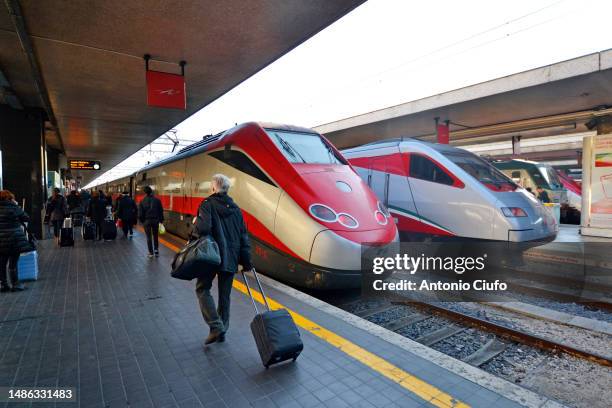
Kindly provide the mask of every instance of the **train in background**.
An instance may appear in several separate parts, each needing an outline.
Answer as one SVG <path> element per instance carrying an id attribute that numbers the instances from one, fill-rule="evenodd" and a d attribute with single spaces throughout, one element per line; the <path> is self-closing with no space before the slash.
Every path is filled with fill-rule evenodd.
<path id="1" fill-rule="evenodd" d="M 511 159 L 513 160 L 492 161 L 493 165 L 516 183 L 524 188 L 529 188 L 535 193 L 537 188 L 540 187 L 547 192 L 552 202 L 560 204 L 561 208 L 561 222 L 571 224 L 580 224 L 581 188 L 577 186 L 575 182 L 568 177 L 564 178 L 550 165 L 533 161 L 520 159 Z"/>
<path id="2" fill-rule="evenodd" d="M 228 176 L 232 183 L 230 194 L 242 210 L 252 241 L 252 251 L 255 265 L 274 278 L 302 287 L 321 289 L 356 288 L 361 286 L 361 255 L 362 243 L 373 245 L 382 253 L 396 254 L 399 233 L 387 210 L 339 152 L 326 138 L 308 128 L 250 122 L 243 124 L 182 149 L 176 155 L 148 166 L 127 177 L 94 187 L 108 192 L 115 197 L 123 191 L 130 191 L 139 202 L 142 198 L 144 186 L 150 185 L 163 203 L 166 230 L 187 239 L 192 227 L 192 221 L 202 200 L 210 194 L 210 181 L 213 174 L 222 173 Z"/>
<path id="3" fill-rule="evenodd" d="M 554 217 L 534 196 L 511 180 L 485 160 L 468 151 L 448 145 L 429 143 L 414 139 L 392 139 L 341 151 L 362 178 L 374 191 L 396 220 L 402 241 L 419 240 L 479 240 L 541 243 L 553 240 L 558 232 L 558 226 Z"/>

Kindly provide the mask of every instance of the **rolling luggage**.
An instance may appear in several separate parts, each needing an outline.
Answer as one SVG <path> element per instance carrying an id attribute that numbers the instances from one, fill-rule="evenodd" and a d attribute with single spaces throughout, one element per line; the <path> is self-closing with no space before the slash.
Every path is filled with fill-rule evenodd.
<path id="1" fill-rule="evenodd" d="M 105 240 L 112 240 L 116 239 L 117 235 L 117 228 L 115 222 L 111 219 L 106 219 L 103 221 L 102 230 L 102 238 Z"/>
<path id="2" fill-rule="evenodd" d="M 82 230 L 82 236 L 83 240 L 95 240 L 96 238 L 96 224 L 93 222 L 88 220 L 83 223 Z"/>
<path id="3" fill-rule="evenodd" d="M 299 331 L 287 309 L 270 310 L 268 303 L 256 272 L 253 268 L 254 277 L 261 292 L 267 310 L 260 314 L 253 296 L 244 272 L 242 271 L 243 277 L 249 296 L 252 301 L 256 315 L 250 325 L 263 365 L 268 369 L 270 365 L 291 359 L 295 361 L 303 349 L 303 343 L 301 339 Z"/>
<path id="4" fill-rule="evenodd" d="M 70 225 L 70 227 L 62 227 L 60 230 L 60 238 L 59 243 L 60 247 L 74 246 L 74 234 L 73 229 Z"/>
<path id="5" fill-rule="evenodd" d="M 18 277 L 19 281 L 32 281 L 37 280 L 38 274 L 38 267 L 37 252 L 32 250 L 31 252 L 23 253 L 20 256 L 18 262 Z"/>

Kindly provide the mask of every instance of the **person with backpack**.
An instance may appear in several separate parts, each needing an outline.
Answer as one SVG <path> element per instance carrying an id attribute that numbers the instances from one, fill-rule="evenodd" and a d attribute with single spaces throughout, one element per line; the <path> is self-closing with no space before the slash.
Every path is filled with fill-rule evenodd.
<path id="1" fill-rule="evenodd" d="M 12 292 L 25 290 L 24 284 L 18 280 L 18 262 L 21 253 L 31 251 L 34 249 L 32 244 L 29 240 L 25 231 L 25 223 L 29 220 L 28 216 L 17 203 L 13 194 L 7 190 L 2 190 L 0 193 L 0 292 L 14 291 Z M 9 275 L 7 280 L 7 265 Z"/>
<path id="2" fill-rule="evenodd" d="M 54 236 L 59 242 L 60 230 L 62 228 L 63 222 L 66 217 L 68 213 L 68 209 L 66 199 L 60 193 L 60 188 L 54 188 L 51 196 L 47 202 L 46 207 L 46 213 L 49 217 L 49 221 L 53 227 L 53 232 Z"/>
<path id="3" fill-rule="evenodd" d="M 117 206 L 116 215 L 119 220 L 121 220 L 122 228 L 125 237 L 133 238 L 133 226 L 136 222 L 137 218 L 137 213 L 138 209 L 136 204 L 134 200 L 130 197 L 129 192 L 124 191 L 121 196 L 117 201 Z"/>
<path id="4" fill-rule="evenodd" d="M 154 196 L 152 188 L 146 185 L 143 189 L 146 195 L 140 202 L 138 208 L 138 216 L 140 221 L 143 226 L 147 240 L 148 252 L 148 258 L 159 257 L 158 244 L 159 224 L 164 222 L 163 206 L 160 199 Z"/>
<path id="5" fill-rule="evenodd" d="M 88 216 L 96 225 L 96 229 L 97 233 L 96 236 L 97 240 L 102 240 L 103 236 L 103 224 L 107 214 L 106 207 L 106 200 L 101 198 L 99 192 L 94 191 L 91 199 L 89 205 L 88 212 Z"/>
<path id="6" fill-rule="evenodd" d="M 230 311 L 230 297 L 234 275 L 238 270 L 238 265 L 241 264 L 245 270 L 253 269 L 250 252 L 250 246 L 247 229 L 240 209 L 228 194 L 230 183 L 228 176 L 217 174 L 212 177 L 212 194 L 201 203 L 197 216 L 193 221 L 195 235 L 201 237 L 209 234 L 217 242 L 221 259 L 221 263 L 215 271 L 205 272 L 202 276 L 197 278 L 196 291 L 203 317 L 210 328 L 210 333 L 203 344 L 207 345 L 216 342 L 223 342 L 229 325 Z M 218 310 L 211 294 L 212 283 L 216 275 L 218 282 Z"/>

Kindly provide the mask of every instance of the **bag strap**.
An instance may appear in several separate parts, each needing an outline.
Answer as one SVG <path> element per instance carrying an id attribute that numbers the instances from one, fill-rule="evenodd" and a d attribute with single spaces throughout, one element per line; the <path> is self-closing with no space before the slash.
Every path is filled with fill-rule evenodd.
<path id="1" fill-rule="evenodd" d="M 248 294 L 251 300 L 256 314 L 259 314 L 259 312 L 254 298 L 251 291 L 246 275 L 244 269 L 240 272 L 242 273 L 243 279 L 247 288 Z M 264 303 L 268 311 L 272 311 L 268 303 L 267 299 L 260 282 L 257 274 L 255 268 L 252 269 L 257 284 L 262 296 L 264 300 Z"/>

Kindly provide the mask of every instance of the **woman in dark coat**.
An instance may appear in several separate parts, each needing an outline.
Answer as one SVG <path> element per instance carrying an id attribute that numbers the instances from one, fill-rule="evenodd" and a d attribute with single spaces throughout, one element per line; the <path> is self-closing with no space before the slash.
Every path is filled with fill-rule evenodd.
<path id="1" fill-rule="evenodd" d="M 25 212 L 19 207 L 14 198 L 14 196 L 9 190 L 2 190 L 0 193 L 0 291 L 5 292 L 9 290 L 16 291 L 21 291 L 25 289 L 23 283 L 19 282 L 17 266 L 19 258 L 21 253 L 30 251 L 33 249 L 28 239 L 23 227 L 23 223 L 27 222 L 29 218 Z M 7 266 L 8 264 L 9 279 L 7 279 Z"/>
<path id="2" fill-rule="evenodd" d="M 102 228 L 104 220 L 107 214 L 106 207 L 107 203 L 105 199 L 101 198 L 99 192 L 94 191 L 89 206 L 88 211 L 88 215 L 91 219 L 96 225 L 97 231 L 97 239 L 100 240 L 102 239 Z"/>
<path id="3" fill-rule="evenodd" d="M 49 215 L 49 219 L 53 226 L 54 234 L 55 238 L 59 240 L 59 234 L 64 220 L 67 216 L 68 212 L 68 208 L 66 199 L 60 193 L 60 188 L 54 188 L 52 195 L 49 199 L 46 206 L 46 214 Z"/>

